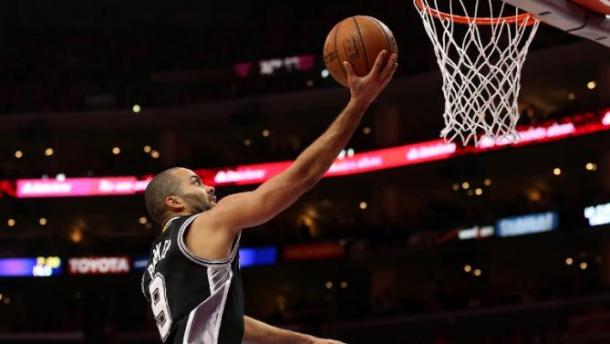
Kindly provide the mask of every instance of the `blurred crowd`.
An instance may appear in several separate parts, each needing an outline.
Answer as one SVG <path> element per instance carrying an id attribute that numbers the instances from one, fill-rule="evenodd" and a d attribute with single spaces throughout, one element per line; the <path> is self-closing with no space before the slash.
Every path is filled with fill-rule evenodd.
<path id="1" fill-rule="evenodd" d="M 501 286 L 474 280 L 439 284 L 429 287 L 434 289 L 433 297 L 419 300 L 407 299 L 404 291 L 391 289 L 376 296 L 367 294 L 367 289 L 334 288 L 325 290 L 321 285 L 315 297 L 293 295 L 286 300 L 281 298 L 265 300 L 271 307 L 264 313 L 248 311 L 250 315 L 273 324 L 326 336 L 339 337 L 350 343 L 364 343 L 379 339 L 384 343 L 401 343 L 405 340 L 433 344 L 458 343 L 504 343 L 508 344 L 571 343 L 606 343 L 610 335 L 610 296 L 608 288 L 588 277 L 585 281 L 573 281 L 574 285 L 561 285 L 549 290 L 533 285 L 508 292 Z M 86 343 L 132 342 L 138 335 L 149 340 L 141 342 L 155 342 L 156 331 L 149 308 L 140 293 L 137 276 L 117 277 L 86 277 L 49 281 L 39 280 L 35 283 L 11 282 L 3 287 L 3 299 L 0 303 L 0 333 L 81 332 Z M 247 281 L 246 292 L 253 287 L 253 281 Z"/>

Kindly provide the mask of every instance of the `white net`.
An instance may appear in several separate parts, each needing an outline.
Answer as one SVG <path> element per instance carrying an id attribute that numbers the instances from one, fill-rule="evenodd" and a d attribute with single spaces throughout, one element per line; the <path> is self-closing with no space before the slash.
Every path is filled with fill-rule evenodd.
<path id="1" fill-rule="evenodd" d="M 450 143 L 459 137 L 465 146 L 473 141 L 476 146 L 483 135 L 499 139 L 514 141 L 518 140 L 516 127 L 519 117 L 517 100 L 520 89 L 521 69 L 525 60 L 529 46 L 537 30 L 539 21 L 498 0 L 413 0 L 423 21 L 425 29 L 433 43 L 436 57 L 442 74 L 445 103 L 444 118 L 445 126 L 440 136 Z"/>

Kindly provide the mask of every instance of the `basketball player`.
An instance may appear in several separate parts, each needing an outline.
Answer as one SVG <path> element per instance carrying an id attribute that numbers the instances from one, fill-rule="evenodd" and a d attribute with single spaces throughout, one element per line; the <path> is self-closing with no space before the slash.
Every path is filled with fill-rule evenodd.
<path id="1" fill-rule="evenodd" d="M 217 202 L 213 187 L 203 185 L 200 178 L 193 171 L 183 168 L 173 168 L 157 174 L 145 190 L 145 202 L 151 217 L 163 227 L 162 234 L 154 241 L 141 285 L 145 297 L 150 302 L 161 339 L 166 343 L 226 344 L 251 343 L 324 343 L 340 343 L 274 327 L 244 315 L 243 295 L 238 253 L 241 231 L 265 223 L 292 204 L 319 181 L 351 137 L 365 111 L 390 81 L 397 67 L 397 56 L 382 50 L 368 75 L 361 77 L 356 76 L 351 65 L 344 61 L 351 95 L 349 103 L 324 134 L 303 151 L 289 168 L 252 191 L 230 195 Z"/>

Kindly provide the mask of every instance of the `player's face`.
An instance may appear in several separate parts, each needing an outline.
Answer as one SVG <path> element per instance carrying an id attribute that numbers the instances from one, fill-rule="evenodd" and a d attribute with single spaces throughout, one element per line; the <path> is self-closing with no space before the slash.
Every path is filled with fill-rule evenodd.
<path id="1" fill-rule="evenodd" d="M 192 171 L 187 169 L 182 169 L 178 171 L 181 182 L 181 192 L 180 196 L 186 204 L 187 211 L 191 213 L 199 213 L 210 209 L 216 205 L 215 188 L 203 184 L 199 176 Z"/>

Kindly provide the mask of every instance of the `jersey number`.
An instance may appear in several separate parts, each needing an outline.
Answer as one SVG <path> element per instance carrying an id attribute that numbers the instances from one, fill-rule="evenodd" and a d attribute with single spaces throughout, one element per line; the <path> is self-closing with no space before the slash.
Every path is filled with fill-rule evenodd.
<path id="1" fill-rule="evenodd" d="M 161 274 L 156 273 L 154 278 L 149 285 L 149 291 L 151 298 L 151 305 L 153 314 L 161 337 L 165 339 L 169 333 L 172 322 L 169 306 L 166 294 L 165 280 Z"/>

